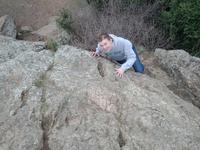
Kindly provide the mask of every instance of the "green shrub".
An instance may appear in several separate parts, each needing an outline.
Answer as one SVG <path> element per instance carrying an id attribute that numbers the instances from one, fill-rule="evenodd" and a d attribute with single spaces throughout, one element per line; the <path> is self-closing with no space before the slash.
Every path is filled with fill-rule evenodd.
<path id="1" fill-rule="evenodd" d="M 57 21 L 58 26 L 62 28 L 69 33 L 73 32 L 73 28 L 72 25 L 73 21 L 70 11 L 67 9 L 63 9 L 60 11 L 59 18 L 55 21 Z"/>
<path id="2" fill-rule="evenodd" d="M 37 87 L 44 87 L 45 75 L 43 75 L 45 74 L 41 75 L 39 79 L 34 82 L 34 85 Z"/>
<path id="3" fill-rule="evenodd" d="M 161 21 L 167 31 L 167 33 L 173 43 L 174 47 L 183 49 L 187 50 L 190 54 L 200 57 L 200 1 L 198 0 L 189 0 L 191 1 L 186 0 L 182 0 L 182 1 L 178 0 L 165 0 L 165 2 L 167 1 L 168 9 L 161 13 Z"/>
<path id="4" fill-rule="evenodd" d="M 47 47 L 46 45 L 47 49 L 54 51 L 54 52 L 57 51 L 58 47 L 58 43 L 54 40 L 52 39 L 48 39 L 47 41 L 47 45 L 46 43 Z"/>

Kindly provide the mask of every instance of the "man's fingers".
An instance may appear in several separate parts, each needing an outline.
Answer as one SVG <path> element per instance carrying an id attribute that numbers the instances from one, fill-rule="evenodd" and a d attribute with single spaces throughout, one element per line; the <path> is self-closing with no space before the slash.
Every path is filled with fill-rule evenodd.
<path id="1" fill-rule="evenodd" d="M 118 72 L 117 71 L 117 76 L 121 77 L 120 76 L 120 73 Z"/>
<path id="2" fill-rule="evenodd" d="M 96 53 L 94 52 L 93 51 L 91 55 L 94 57 L 96 56 Z"/>
<path id="3" fill-rule="evenodd" d="M 118 72 L 116 72 L 117 76 L 122 77 L 124 75 Z"/>
<path id="4" fill-rule="evenodd" d="M 118 70 L 118 68 L 115 68 L 115 72 L 117 76 L 122 77 L 123 77 L 123 73 L 122 75 Z"/>
<path id="5" fill-rule="evenodd" d="M 121 77 L 119 78 L 122 78 L 122 74 L 118 75 Z"/>

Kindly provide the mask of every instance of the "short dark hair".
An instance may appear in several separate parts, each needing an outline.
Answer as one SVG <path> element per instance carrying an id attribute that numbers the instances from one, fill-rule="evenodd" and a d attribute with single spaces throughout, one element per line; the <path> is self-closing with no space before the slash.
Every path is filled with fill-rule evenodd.
<path id="1" fill-rule="evenodd" d="M 100 42 L 104 39 L 113 40 L 113 38 L 107 33 L 100 33 L 98 36 L 98 42 Z"/>

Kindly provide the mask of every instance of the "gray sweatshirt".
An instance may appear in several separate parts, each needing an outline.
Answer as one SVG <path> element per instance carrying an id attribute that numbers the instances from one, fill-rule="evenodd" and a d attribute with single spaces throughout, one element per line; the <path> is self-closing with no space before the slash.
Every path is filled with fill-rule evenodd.
<path id="1" fill-rule="evenodd" d="M 121 37 L 119 37 L 113 34 L 109 34 L 113 39 L 112 47 L 111 51 L 107 52 L 104 52 L 106 56 L 112 59 L 117 61 L 126 60 L 126 62 L 121 65 L 121 68 L 125 71 L 133 66 L 133 65 L 136 60 L 136 55 L 133 50 L 132 47 L 132 43 L 128 40 Z M 101 54 L 99 53 L 103 52 L 101 46 L 100 48 L 99 42 L 96 49 L 96 53 Z"/>

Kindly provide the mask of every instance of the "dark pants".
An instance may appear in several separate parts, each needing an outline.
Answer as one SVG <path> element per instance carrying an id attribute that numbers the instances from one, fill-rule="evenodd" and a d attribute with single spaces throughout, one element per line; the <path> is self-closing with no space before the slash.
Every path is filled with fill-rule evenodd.
<path id="1" fill-rule="evenodd" d="M 144 71 L 144 66 L 141 62 L 138 55 L 135 47 L 133 46 L 132 48 L 136 55 L 136 60 L 133 65 L 133 67 L 136 73 L 137 72 L 143 73 Z M 126 60 L 122 60 L 120 61 L 116 61 L 121 64 L 122 64 L 126 62 Z"/>

